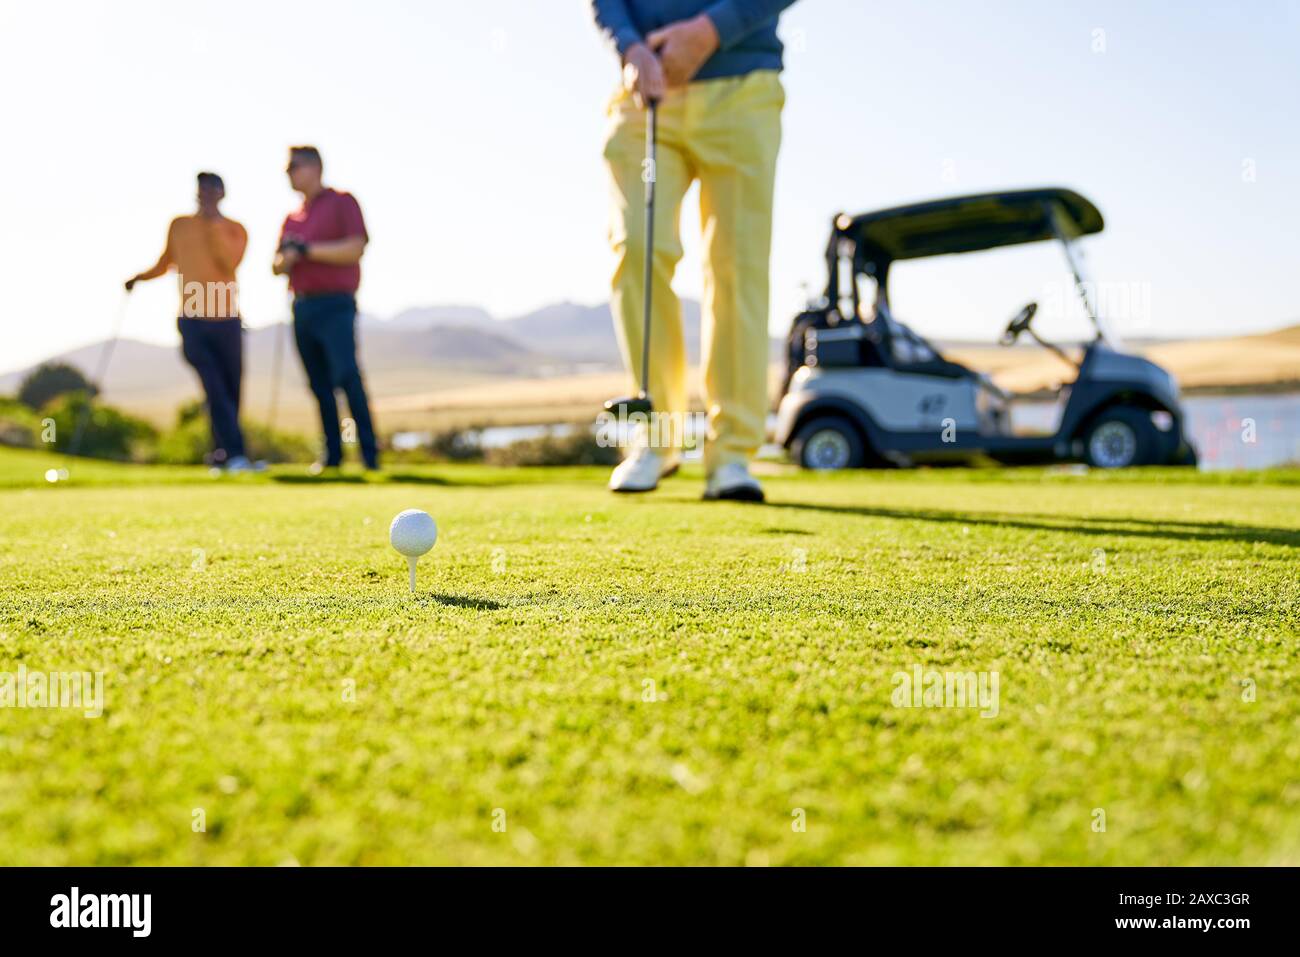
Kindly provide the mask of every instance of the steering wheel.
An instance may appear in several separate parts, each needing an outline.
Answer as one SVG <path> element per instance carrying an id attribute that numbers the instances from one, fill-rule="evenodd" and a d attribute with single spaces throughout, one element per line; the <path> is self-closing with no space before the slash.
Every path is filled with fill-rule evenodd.
<path id="1" fill-rule="evenodd" d="M 1009 323 L 1000 340 L 1000 345 L 1009 346 L 1016 342 L 1020 334 L 1028 330 L 1038 308 L 1037 302 L 1031 302 L 1024 307 Z"/>

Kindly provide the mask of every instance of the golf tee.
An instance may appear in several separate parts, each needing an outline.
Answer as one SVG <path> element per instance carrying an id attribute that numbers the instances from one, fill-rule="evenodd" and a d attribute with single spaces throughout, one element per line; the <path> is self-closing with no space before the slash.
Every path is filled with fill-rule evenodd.
<path id="1" fill-rule="evenodd" d="M 416 577 L 418 558 L 417 556 L 408 556 L 407 558 L 409 569 L 409 580 L 411 593 L 414 594 L 416 590 Z"/>

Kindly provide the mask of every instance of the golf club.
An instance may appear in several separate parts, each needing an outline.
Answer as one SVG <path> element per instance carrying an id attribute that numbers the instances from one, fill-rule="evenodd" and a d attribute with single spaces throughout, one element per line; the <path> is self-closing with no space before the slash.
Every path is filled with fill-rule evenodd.
<path id="1" fill-rule="evenodd" d="M 123 327 L 131 292 L 128 288 L 123 294 L 120 300 L 111 336 L 105 343 L 101 351 L 95 374 L 91 381 L 96 390 L 102 390 L 104 378 L 110 361 Z M 93 396 L 88 395 L 86 403 L 79 415 L 68 451 L 69 456 L 78 455 L 93 408 Z"/>
<path id="2" fill-rule="evenodd" d="M 271 375 L 269 409 L 267 419 L 267 428 L 269 434 L 274 432 L 278 408 L 279 389 L 283 362 L 284 340 L 288 334 L 293 321 L 293 294 L 291 290 L 288 295 L 289 317 L 283 328 L 274 329 L 272 333 L 274 337 Z"/>
<path id="3" fill-rule="evenodd" d="M 636 413 L 648 416 L 654 407 L 648 392 L 648 374 L 650 347 L 654 238 L 654 205 L 655 199 L 657 127 L 657 99 L 648 99 L 646 114 L 646 158 L 642 175 L 645 186 L 645 204 L 646 208 L 644 273 L 643 336 L 639 388 L 637 395 L 611 399 L 604 404 L 604 410 L 624 419 Z"/>

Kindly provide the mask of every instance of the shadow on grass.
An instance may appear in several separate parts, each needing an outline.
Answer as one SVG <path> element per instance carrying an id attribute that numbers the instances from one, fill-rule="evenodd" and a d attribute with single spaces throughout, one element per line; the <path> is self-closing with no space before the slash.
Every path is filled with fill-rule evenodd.
<path id="1" fill-rule="evenodd" d="M 1000 515 L 996 513 L 943 511 L 931 509 L 897 509 L 784 502 L 771 503 L 771 507 L 840 515 L 971 525 L 981 525 L 1032 530 L 1077 533 L 1086 535 L 1158 538 L 1187 541 L 1264 543 L 1300 549 L 1300 530 L 1238 525 L 1221 522 L 1191 522 L 1172 520 L 1154 520 L 1125 517 L 1091 517 L 1031 514 L 1025 515 Z"/>
<path id="2" fill-rule="evenodd" d="M 507 607 L 506 604 L 490 599 L 462 595 L 440 594 L 417 594 L 416 598 L 422 604 L 437 604 L 478 611 L 484 611 L 499 610 Z"/>
<path id="3" fill-rule="evenodd" d="M 376 481 L 400 484 L 410 484 L 452 487 L 481 488 L 510 487 L 534 484 L 543 484 L 541 480 L 528 476 L 513 477 L 509 470 L 501 469 L 499 474 L 477 474 L 461 478 L 451 478 L 447 476 L 414 472 L 386 472 Z"/>
<path id="4" fill-rule="evenodd" d="M 339 484 L 366 484 L 366 478 L 361 475 L 350 475 L 344 474 L 340 475 L 316 476 L 305 474 L 276 474 L 271 476 L 271 480 L 276 483 L 310 485 Z"/>
<path id="5" fill-rule="evenodd" d="M 459 482 L 439 475 L 409 472 L 391 472 L 384 475 L 384 481 L 391 483 L 431 485 L 436 486 L 455 486 L 475 483 Z"/>
<path id="6" fill-rule="evenodd" d="M 275 474 L 270 477 L 273 482 L 297 485 L 349 484 L 362 485 L 406 484 L 448 487 L 486 488 L 542 484 L 546 477 L 524 476 L 520 478 L 513 478 L 503 469 L 500 474 L 480 474 L 459 478 L 451 478 L 444 475 L 420 472 L 382 472 L 375 474 L 342 474 L 315 476 L 307 474 Z"/>
<path id="7" fill-rule="evenodd" d="M 299 485 L 350 484 L 358 485 L 369 484 L 373 485 L 394 484 L 415 484 L 452 487 L 457 486 L 486 486 L 505 483 L 474 481 L 458 481 L 438 475 L 404 472 L 400 473 L 382 473 L 378 475 L 344 474 L 317 476 L 305 474 L 291 474 L 273 475 L 272 480 L 279 483 Z"/>

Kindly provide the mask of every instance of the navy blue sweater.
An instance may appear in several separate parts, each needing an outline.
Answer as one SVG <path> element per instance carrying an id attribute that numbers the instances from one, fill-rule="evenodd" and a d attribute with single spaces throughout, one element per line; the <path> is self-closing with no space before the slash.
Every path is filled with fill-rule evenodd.
<path id="1" fill-rule="evenodd" d="M 704 13 L 711 19 L 719 34 L 719 49 L 703 64 L 695 79 L 705 79 L 743 75 L 758 69 L 782 69 L 782 44 L 777 35 L 778 15 L 796 0 L 591 0 L 596 23 L 622 56 L 631 45 L 644 41 L 645 36 L 660 27 Z"/>

